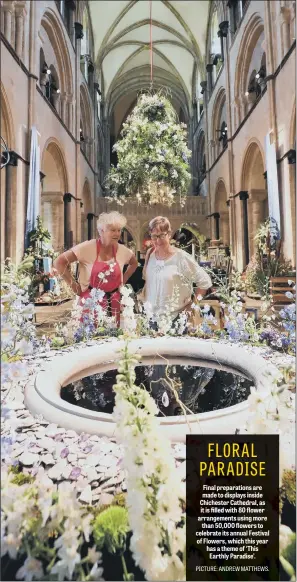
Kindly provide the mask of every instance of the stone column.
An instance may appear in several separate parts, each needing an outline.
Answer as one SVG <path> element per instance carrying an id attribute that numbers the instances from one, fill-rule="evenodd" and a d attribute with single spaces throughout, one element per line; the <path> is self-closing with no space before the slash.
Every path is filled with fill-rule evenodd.
<path id="1" fill-rule="evenodd" d="M 251 254 L 255 253 L 254 252 L 255 243 L 254 238 L 257 231 L 264 218 L 264 206 L 263 201 L 256 198 L 250 198 L 251 208 L 251 231 L 249 236 L 250 240 L 250 244 Z"/>
<path id="2" fill-rule="evenodd" d="M 65 92 L 61 94 L 61 107 L 60 112 L 61 118 L 65 125 L 67 125 L 66 120 L 66 110 L 67 96 L 67 92 L 66 94 Z"/>
<path id="3" fill-rule="evenodd" d="M 11 257 L 12 244 L 13 220 L 13 187 L 13 168 L 18 165 L 18 159 L 17 155 L 14 151 L 10 151 L 9 154 L 10 158 L 8 163 L 5 167 L 6 176 L 5 185 L 5 218 L 4 222 L 5 226 L 5 258 Z"/>
<path id="4" fill-rule="evenodd" d="M 75 135 L 76 143 L 76 172 L 75 187 L 76 197 L 80 198 L 80 158 L 81 154 L 80 149 L 80 81 L 79 83 L 80 75 L 80 62 L 81 40 L 83 37 L 83 26 L 79 22 L 75 22 L 74 26 L 75 32 L 75 45 L 76 61 L 75 65 L 76 69 L 75 82 L 74 92 L 75 112 L 75 118 L 73 121 L 73 135 Z M 78 221 L 78 217 L 77 216 L 76 225 Z"/>
<path id="5" fill-rule="evenodd" d="M 275 49 L 275 45 L 272 22 L 273 16 L 270 2 L 264 2 L 264 33 L 266 40 L 266 57 L 267 91 L 269 106 L 269 126 L 272 130 L 272 136 L 276 149 L 276 153 L 278 150 L 278 133 L 276 111 L 275 78 L 274 80 L 275 61 L 275 57 L 274 53 Z"/>
<path id="6" fill-rule="evenodd" d="M 213 84 L 213 66 L 215 66 L 211 63 L 206 65 L 207 77 L 207 83 L 209 94 L 212 92 Z"/>
<path id="7" fill-rule="evenodd" d="M 78 229 L 78 237 L 77 237 L 79 242 L 83 242 L 83 236 L 84 232 L 83 230 L 83 226 L 82 221 L 83 223 L 84 214 L 83 209 L 84 205 L 82 201 L 80 201 L 79 208 L 79 213 L 78 211 L 79 219 L 79 223 L 80 227 Z"/>
<path id="8" fill-rule="evenodd" d="M 71 202 L 72 196 L 70 193 L 66 193 L 63 197 L 64 205 L 64 246 L 66 250 L 70 248 L 70 243 L 71 221 Z"/>
<path id="9" fill-rule="evenodd" d="M 93 236 L 93 220 L 95 216 L 93 213 L 89 213 L 87 214 L 88 228 L 88 240 L 91 240 Z"/>
<path id="10" fill-rule="evenodd" d="M 249 262 L 249 240 L 248 217 L 248 212 L 247 203 L 249 196 L 248 192 L 246 191 L 242 191 L 239 193 L 239 197 L 242 202 L 242 206 L 243 226 L 244 250 L 244 254 L 245 266 L 247 266 Z"/>
<path id="11" fill-rule="evenodd" d="M 7 40 L 11 45 L 12 41 L 12 15 L 14 11 L 14 0 L 8 0 L 4 2 L 3 3 L 1 7 L 4 13 L 4 35 Z"/>
<path id="12" fill-rule="evenodd" d="M 72 132 L 73 122 L 73 94 L 67 94 L 66 97 L 66 102 L 65 119 L 65 123 L 69 130 L 70 131 Z"/>
<path id="13" fill-rule="evenodd" d="M 64 19 L 65 15 L 65 0 L 60 0 L 60 12 L 63 19 Z"/>
<path id="14" fill-rule="evenodd" d="M 280 19 L 281 35 L 283 48 L 283 52 L 282 56 L 284 57 L 288 51 L 290 47 L 291 43 L 290 34 L 290 21 L 291 17 L 290 13 L 290 9 L 284 6 L 283 5 L 280 9 Z"/>
<path id="15" fill-rule="evenodd" d="M 74 19 L 76 7 L 74 0 L 68 0 L 69 14 L 69 32 L 68 30 L 71 40 L 72 44 L 73 43 L 74 37 Z"/>
<path id="16" fill-rule="evenodd" d="M 222 240 L 225 245 L 229 245 L 230 240 L 229 229 L 229 216 L 228 212 L 220 212 L 220 224 L 221 236 Z"/>
<path id="17" fill-rule="evenodd" d="M 39 66 L 36 62 L 36 46 L 37 38 L 36 29 L 37 25 L 36 20 L 36 2 L 30 2 L 29 25 L 29 68 L 30 76 L 29 74 L 28 101 L 28 120 L 27 159 L 30 159 L 31 139 L 31 129 L 33 125 L 38 126 L 36 118 L 36 97 L 37 93 L 36 88 L 36 83 L 38 82 L 38 78 L 35 73 L 38 72 Z"/>
<path id="18" fill-rule="evenodd" d="M 219 240 L 220 236 L 220 213 L 215 212 L 213 215 L 215 223 L 215 239 L 218 240 Z"/>
<path id="19" fill-rule="evenodd" d="M 23 60 L 24 29 L 24 25 L 25 17 L 27 13 L 25 0 L 21 1 L 19 0 L 15 5 L 16 22 L 15 35 L 15 49 L 18 56 Z"/>
<path id="20" fill-rule="evenodd" d="M 217 34 L 217 35 L 220 39 L 221 49 L 221 56 L 223 63 L 224 61 L 224 49 L 223 38 L 223 34 L 221 30 L 219 30 Z"/>

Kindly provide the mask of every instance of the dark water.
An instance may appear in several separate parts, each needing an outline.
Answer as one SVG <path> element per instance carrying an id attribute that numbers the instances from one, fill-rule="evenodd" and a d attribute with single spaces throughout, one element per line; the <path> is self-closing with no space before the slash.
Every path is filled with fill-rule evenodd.
<path id="1" fill-rule="evenodd" d="M 224 408 L 241 402 L 247 399 L 250 393 L 250 388 L 253 382 L 233 373 L 195 365 L 189 365 L 144 365 L 136 367 L 136 385 L 143 385 L 154 398 L 160 411 L 159 416 L 171 416 L 184 414 L 180 400 L 187 409 L 187 413 L 201 413 Z M 98 373 L 74 382 L 62 388 L 60 397 L 70 403 L 91 410 L 108 413 L 112 413 L 114 405 L 114 394 L 112 388 L 116 381 L 117 369 L 102 373 Z M 172 387 L 176 390 L 177 395 L 173 394 Z"/>

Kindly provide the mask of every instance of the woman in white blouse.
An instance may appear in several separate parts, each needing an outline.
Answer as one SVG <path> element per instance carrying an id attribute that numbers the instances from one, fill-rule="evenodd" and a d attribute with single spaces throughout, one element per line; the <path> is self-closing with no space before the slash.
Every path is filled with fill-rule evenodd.
<path id="1" fill-rule="evenodd" d="M 204 295 L 211 286 L 211 279 L 204 269 L 199 266 L 188 253 L 170 244 L 172 231 L 169 219 L 159 216 L 149 222 L 149 231 L 153 246 L 147 253 L 143 273 L 145 281 L 145 292 L 144 301 L 148 303 L 154 320 L 161 316 L 169 316 L 173 321 L 182 311 L 191 312 L 193 290 L 196 296 Z"/>

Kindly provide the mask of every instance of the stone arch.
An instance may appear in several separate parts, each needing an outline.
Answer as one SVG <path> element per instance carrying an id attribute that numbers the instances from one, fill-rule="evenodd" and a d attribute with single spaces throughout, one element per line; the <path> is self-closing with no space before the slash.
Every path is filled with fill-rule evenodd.
<path id="1" fill-rule="evenodd" d="M 43 27 L 46 32 L 55 55 L 57 66 L 57 73 L 61 94 L 61 117 L 63 121 L 71 131 L 73 122 L 72 115 L 72 104 L 74 93 L 74 85 L 72 65 L 64 30 L 55 12 L 48 8 L 42 16 L 40 27 Z"/>
<path id="2" fill-rule="evenodd" d="M 60 144 L 55 138 L 50 138 L 45 144 L 42 156 L 41 171 L 45 176 L 42 181 L 41 196 L 41 213 L 45 227 L 49 230 L 52 236 L 52 245 L 55 250 L 62 250 L 64 245 L 64 211 L 63 198 L 64 194 L 68 192 L 68 175 L 64 153 Z"/>
<path id="3" fill-rule="evenodd" d="M 217 183 L 215 190 L 215 198 L 214 211 L 220 213 L 220 223 L 219 221 L 220 229 L 220 237 L 225 245 L 228 246 L 230 245 L 230 231 L 229 210 L 227 204 L 228 196 L 226 186 L 224 181 L 221 177 Z"/>
<path id="4" fill-rule="evenodd" d="M 6 174 L 6 170 L 4 167 L 1 171 L 1 261 L 5 259 L 5 243 L 6 237 L 10 237 L 11 241 L 13 239 L 16 227 L 15 222 L 15 211 L 13 211 L 16 203 L 16 191 L 15 174 L 13 178 L 12 188 L 11 213 L 13 221 L 11 225 L 10 232 L 6 222 L 5 211 L 5 204 Z M 8 99 L 3 85 L 1 81 L 1 136 L 4 140 L 9 151 L 15 149 L 15 133 L 13 119 Z"/>
<path id="5" fill-rule="evenodd" d="M 254 51 L 260 38 L 264 31 L 264 22 L 259 14 L 255 13 L 251 17 L 246 27 L 242 37 L 236 61 L 234 87 L 234 97 L 235 107 L 234 116 L 235 128 L 239 125 L 244 118 L 248 110 L 248 97 L 246 94 L 248 91 L 248 79 L 250 75 L 250 67 L 253 57 Z M 265 52 L 263 48 L 263 53 Z"/>
<path id="6" fill-rule="evenodd" d="M 89 91 L 83 82 L 80 86 L 80 94 L 81 116 L 81 128 L 83 136 L 83 139 L 81 139 L 81 146 L 87 158 L 92 162 L 93 152 L 93 114 L 92 105 L 90 101 Z"/>
<path id="7" fill-rule="evenodd" d="M 243 159 L 241 182 L 242 186 L 241 190 L 247 191 L 249 196 L 248 201 L 248 219 L 249 241 L 249 254 L 251 258 L 254 253 L 255 247 L 254 238 L 259 226 L 269 217 L 268 201 L 268 197 L 264 175 L 264 154 L 261 145 L 258 140 L 252 138 L 246 149 Z"/>

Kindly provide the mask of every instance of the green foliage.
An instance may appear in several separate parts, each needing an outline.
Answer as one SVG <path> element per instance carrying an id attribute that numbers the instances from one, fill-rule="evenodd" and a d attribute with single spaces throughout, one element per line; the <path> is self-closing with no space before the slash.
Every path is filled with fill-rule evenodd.
<path id="1" fill-rule="evenodd" d="M 99 514 L 95 519 L 93 527 L 93 533 L 96 544 L 100 550 L 105 546 L 110 553 L 123 552 L 126 547 L 126 539 L 129 528 L 127 508 L 118 506 L 110 506 Z"/>
<path id="2" fill-rule="evenodd" d="M 296 505 L 296 471 L 291 469 L 292 470 L 285 470 L 283 474 L 282 481 L 282 485 L 280 491 L 280 511 L 282 511 L 283 504 L 286 500 L 295 507 Z"/>
<path id="3" fill-rule="evenodd" d="M 48 229 L 44 228 L 42 220 L 40 216 L 38 216 L 37 219 L 37 223 L 36 228 L 29 233 L 29 237 L 30 245 L 35 249 L 40 248 L 41 252 L 42 250 L 43 243 L 48 243 L 51 239 L 51 235 Z"/>
<path id="4" fill-rule="evenodd" d="M 283 552 L 283 556 L 293 567 L 295 571 L 296 569 L 296 534 L 293 534 L 290 542 L 286 548 Z"/>
<path id="5" fill-rule="evenodd" d="M 255 236 L 256 247 L 256 251 L 249 264 L 246 271 L 246 288 L 248 292 L 257 294 L 267 299 L 269 298 L 269 283 L 271 277 L 287 275 L 292 274 L 292 267 L 291 263 L 283 258 L 282 251 L 282 242 L 277 224 L 272 218 L 268 218 L 259 228 Z"/>
<path id="6" fill-rule="evenodd" d="M 5 286 L 9 285 L 15 285 L 22 289 L 26 288 L 30 285 L 34 270 L 34 258 L 30 256 L 25 256 L 19 265 L 15 265 L 10 259 L 6 259 L 5 263 L 1 264 L 1 285 Z"/>
<path id="7" fill-rule="evenodd" d="M 169 100 L 160 93 L 154 94 L 141 94 L 135 107 L 123 127 L 120 140 L 115 144 L 114 149 L 118 156 L 118 166 L 111 168 L 107 181 L 111 199 L 116 200 L 119 204 L 123 204 L 126 198 L 135 198 L 140 202 L 151 204 L 159 202 L 170 205 L 174 202 L 174 197 L 178 195 L 181 203 L 187 194 L 191 179 L 188 161 L 191 153 L 187 146 L 187 140 L 186 125 L 178 122 L 176 113 Z"/>

